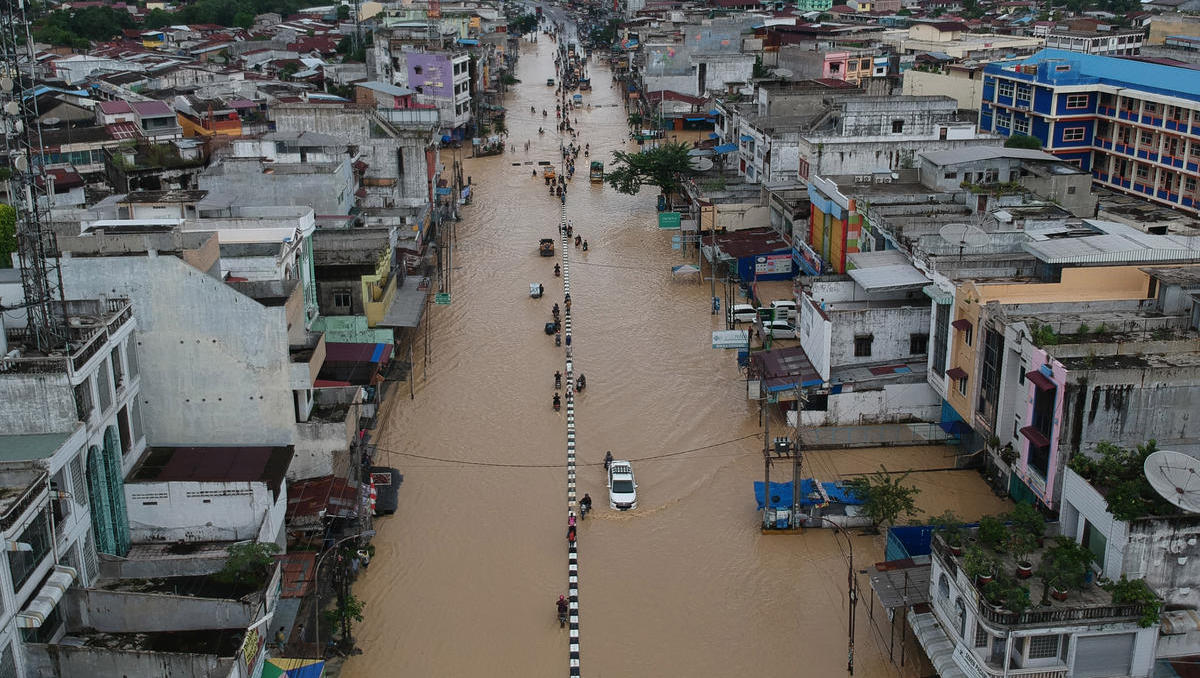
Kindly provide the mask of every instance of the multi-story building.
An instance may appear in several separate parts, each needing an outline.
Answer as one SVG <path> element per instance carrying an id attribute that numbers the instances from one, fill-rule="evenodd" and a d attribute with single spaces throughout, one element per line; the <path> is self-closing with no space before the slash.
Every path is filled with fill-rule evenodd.
<path id="1" fill-rule="evenodd" d="M 68 343 L 49 351 L 35 350 L 19 318 L 6 317 L 11 326 L 0 334 L 0 442 L 0 530 L 8 556 L 0 562 L 0 674 L 8 676 L 37 675 L 28 668 L 21 644 L 53 642 L 64 634 L 64 617 L 58 605 L 71 585 L 87 586 L 100 574 L 98 552 L 124 557 L 131 544 L 124 492 L 124 477 L 145 448 L 138 398 L 141 381 L 131 303 L 122 298 L 65 301 L 54 308 L 68 320 Z"/>
<path id="2" fill-rule="evenodd" d="M 1058 50 L 1044 50 L 1026 59 L 990 64 L 985 68 L 984 92 L 979 119 L 979 130 L 1007 136 L 1018 134 L 1036 137 L 1047 151 L 1092 173 L 1096 184 L 1190 212 L 1200 212 L 1200 81 L 1191 70 L 1155 63 L 1146 63 Z"/>
<path id="3" fill-rule="evenodd" d="M 1120 56 L 1134 56 L 1140 54 L 1145 35 L 1143 30 L 1084 31 L 1051 29 L 1047 35 L 1045 44 L 1047 48 L 1059 49 L 1095 55 Z"/>

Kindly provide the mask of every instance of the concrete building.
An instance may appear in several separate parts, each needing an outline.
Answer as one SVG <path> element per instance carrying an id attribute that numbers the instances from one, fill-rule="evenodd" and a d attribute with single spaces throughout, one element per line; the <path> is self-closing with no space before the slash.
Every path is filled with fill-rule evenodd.
<path id="1" fill-rule="evenodd" d="M 1140 54 L 1145 35 L 1144 31 L 1139 29 L 1135 30 L 1084 31 L 1051 29 L 1046 37 L 1045 44 L 1046 49 L 1057 49 L 1094 55 L 1113 56 L 1135 56 Z"/>
<path id="2" fill-rule="evenodd" d="M 1053 155 L 1040 151 L 999 147 L 977 147 L 951 151 L 925 153 L 920 156 L 919 178 L 922 184 L 942 191 L 953 192 L 963 188 L 974 189 L 1003 183 L 1013 188 L 1019 186 L 1040 197 L 1056 203 L 1077 217 L 1090 217 L 1095 215 L 1097 200 L 1091 189 L 1091 176 L 1073 165 L 1063 162 Z"/>
<path id="3" fill-rule="evenodd" d="M 1169 37 L 1175 36 L 1200 38 L 1200 16 L 1173 12 L 1154 15 L 1150 20 L 1149 32 L 1145 45 L 1164 45 Z"/>
<path id="4" fill-rule="evenodd" d="M 1017 613 L 992 604 L 964 567 L 963 557 L 953 553 L 939 536 L 933 537 L 928 611 L 911 610 L 907 617 L 919 643 L 940 675 L 998 677 L 1015 673 L 1053 678 L 1078 678 L 1117 675 L 1139 678 L 1151 675 L 1159 624 L 1143 627 L 1138 624 L 1143 612 L 1141 605 L 1116 604 L 1109 593 L 1092 584 L 1063 603 L 1052 600 L 1050 606 L 1036 606 Z M 1040 552 L 1030 557 L 1040 560 Z"/>
<path id="5" fill-rule="evenodd" d="M 455 40 L 447 40 L 438 33 L 430 34 L 438 37 L 418 42 L 394 35 L 400 27 L 394 27 L 381 33 L 376 42 L 376 67 L 381 81 L 410 90 L 413 103 L 432 105 L 438 112 L 441 133 L 457 140 L 465 139 L 472 118 L 471 57 L 467 52 L 453 49 Z"/>
<path id="6" fill-rule="evenodd" d="M 233 205 L 307 205 L 318 215 L 346 215 L 363 200 L 357 195 L 359 172 L 366 169 L 365 165 L 354 166 L 357 161 L 347 142 L 329 135 L 306 131 L 284 131 L 265 134 L 258 138 L 235 139 L 226 150 L 217 154 L 211 165 L 198 176 L 196 187 L 224 197 Z"/>
<path id="7" fill-rule="evenodd" d="M 966 24 L 958 21 L 931 21 L 912 24 L 909 28 L 884 31 L 880 36 L 881 41 L 902 54 L 941 53 L 958 60 L 970 59 L 983 60 L 1004 57 L 1011 54 L 1029 54 L 1040 48 L 1043 42 L 1040 38 L 984 33 L 972 33 Z"/>
<path id="8" fill-rule="evenodd" d="M 171 542 L 179 543 L 252 541 L 285 545 L 284 522 L 287 500 L 285 478 L 294 453 L 291 447 L 151 447 L 130 473 L 124 488 L 133 541 L 138 543 Z"/>
<path id="9" fill-rule="evenodd" d="M 1091 172 L 1096 184 L 1190 212 L 1200 212 L 1200 107 L 1200 82 L 1191 69 L 1055 50 L 1046 50 L 1020 61 L 989 64 L 986 69 L 983 102 L 979 118 L 979 129 L 1003 135 L 1024 134 L 1038 138 L 1046 150 Z"/>
<path id="10" fill-rule="evenodd" d="M 907 96 L 947 96 L 956 100 L 959 109 L 977 111 L 981 108 L 983 85 L 982 66 L 971 66 L 954 63 L 949 63 L 935 69 L 931 66 L 927 69 L 913 68 L 903 71 L 902 93 Z"/>

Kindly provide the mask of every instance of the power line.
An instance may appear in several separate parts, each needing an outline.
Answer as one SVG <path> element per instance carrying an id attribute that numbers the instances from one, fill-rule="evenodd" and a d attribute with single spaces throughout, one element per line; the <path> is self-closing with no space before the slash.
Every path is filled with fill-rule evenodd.
<path id="1" fill-rule="evenodd" d="M 565 468 L 566 464 L 525 464 L 464 460 L 435 457 L 381 447 L 376 449 L 389 453 L 416 459 L 469 466 L 491 467 L 498 468 L 553 469 Z M 636 462 L 651 461 L 674 457 L 705 450 L 760 436 L 761 434 L 755 433 L 748 435 L 698 447 L 656 455 L 630 459 L 627 461 Z M 576 463 L 576 466 L 601 466 L 604 462 L 591 462 L 589 463 Z"/>

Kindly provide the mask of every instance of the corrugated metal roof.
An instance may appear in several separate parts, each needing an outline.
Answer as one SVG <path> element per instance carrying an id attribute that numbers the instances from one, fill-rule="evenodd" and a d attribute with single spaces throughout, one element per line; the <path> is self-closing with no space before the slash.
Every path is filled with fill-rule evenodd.
<path id="1" fill-rule="evenodd" d="M 1029 149 L 997 147 L 968 147 L 952 150 L 925 153 L 921 154 L 924 158 L 937 165 L 947 165 L 998 158 L 1012 158 L 1043 161 L 1060 161 L 1057 157 L 1044 151 Z"/>
<path id="2" fill-rule="evenodd" d="M 1148 234 L 1120 223 L 1092 220 L 1084 220 L 1097 234 L 1075 237 L 1052 237 L 1055 233 L 1045 232 L 1034 232 L 1030 234 L 1034 239 L 1022 244 L 1023 249 L 1045 263 L 1054 264 L 1135 264 L 1200 260 L 1200 236 L 1164 235 Z"/>
<path id="3" fill-rule="evenodd" d="M 851 278 L 867 291 L 896 291 L 908 289 L 921 289 L 931 282 L 919 271 L 907 263 L 867 268 L 860 268 L 847 271 Z"/>

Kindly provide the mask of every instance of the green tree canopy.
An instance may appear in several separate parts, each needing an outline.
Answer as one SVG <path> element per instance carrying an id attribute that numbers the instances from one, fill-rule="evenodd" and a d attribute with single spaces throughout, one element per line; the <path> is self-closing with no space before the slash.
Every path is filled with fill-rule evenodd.
<path id="1" fill-rule="evenodd" d="M 920 492 L 919 488 L 904 484 L 912 470 L 896 474 L 889 472 L 882 464 L 879 471 L 850 480 L 846 483 L 856 494 L 863 498 L 863 514 L 871 518 L 876 529 L 894 524 L 900 516 L 911 517 L 920 512 L 916 506 L 915 499 Z"/>
<path id="2" fill-rule="evenodd" d="M 696 171 L 690 164 L 691 158 L 688 154 L 690 148 L 687 144 L 671 142 L 637 153 L 618 151 L 613 154 L 613 167 L 606 172 L 605 181 L 619 192 L 634 195 L 638 193 L 643 185 L 657 186 L 663 193 L 670 194 L 679 192 L 682 188 L 682 183 L 685 178 L 695 175 Z"/>
<path id="3" fill-rule="evenodd" d="M 223 583 L 258 587 L 265 583 L 274 561 L 273 555 L 279 551 L 279 547 L 273 543 L 248 542 L 235 544 L 228 548 L 228 555 L 223 569 L 213 575 L 214 579 Z"/>
<path id="4" fill-rule="evenodd" d="M 1013 148 L 1039 150 L 1042 148 L 1041 141 L 1035 137 L 1027 135 L 1017 134 L 1013 134 L 1005 141 L 1004 146 L 1008 148 Z"/>
<path id="5" fill-rule="evenodd" d="M 17 249 L 16 226 L 16 211 L 12 206 L 5 204 L 0 204 L 0 268 L 12 268 L 12 255 Z"/>

